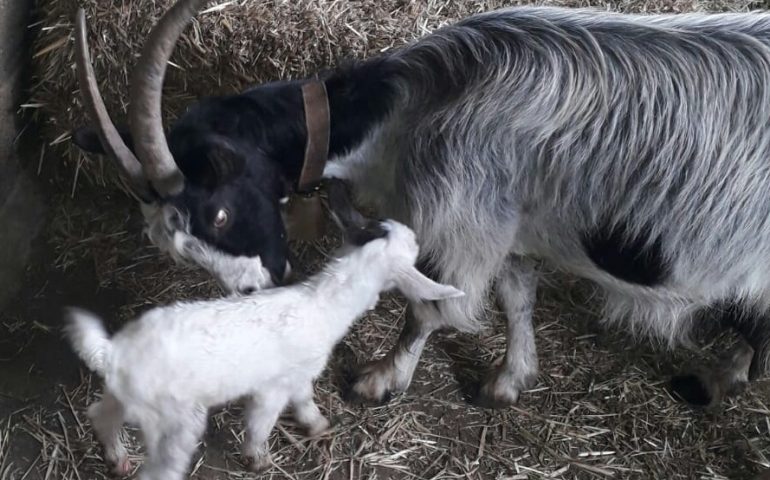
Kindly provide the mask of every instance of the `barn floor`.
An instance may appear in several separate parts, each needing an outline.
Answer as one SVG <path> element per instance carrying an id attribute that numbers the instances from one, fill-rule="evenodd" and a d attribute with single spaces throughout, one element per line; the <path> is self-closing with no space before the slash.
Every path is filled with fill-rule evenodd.
<path id="1" fill-rule="evenodd" d="M 496 411 L 475 408 L 468 400 L 480 378 L 504 350 L 504 329 L 492 304 L 486 312 L 491 326 L 478 336 L 444 332 L 431 340 L 409 391 L 378 407 L 354 405 L 342 400 L 355 366 L 384 354 L 392 345 L 403 323 L 404 303 L 398 296 L 388 297 L 345 338 L 315 390 L 320 407 L 335 425 L 332 435 L 307 441 L 288 418 L 271 435 L 274 466 L 262 478 L 321 479 L 667 479 L 750 480 L 770 468 L 770 378 L 760 381 L 713 413 L 693 409 L 673 399 L 666 389 L 667 379 L 689 362 L 708 362 L 728 338 L 711 339 L 703 353 L 664 352 L 647 342 L 637 345 L 621 332 L 601 328 L 596 313 L 593 287 L 554 273 L 541 289 L 535 318 L 541 370 L 538 385 L 514 407 Z M 100 382 L 84 369 L 61 338 L 61 308 L 78 304 L 106 316 L 113 330 L 151 305 L 183 298 L 204 298 L 221 294 L 215 284 L 200 272 L 175 265 L 151 247 L 141 235 L 141 219 L 135 204 L 105 179 L 107 170 L 95 157 L 83 169 L 75 153 L 76 167 L 58 157 L 64 137 L 50 132 L 70 129 L 65 108 L 56 117 L 42 138 L 31 138 L 26 163 L 39 172 L 49 209 L 45 231 L 36 244 L 36 260 L 11 306 L 0 312 L 0 480 L 44 479 L 83 480 L 110 478 L 84 412 L 101 390 Z M 208 431 L 191 467 L 196 479 L 257 479 L 243 470 L 237 454 L 243 434 L 238 404 L 212 411 Z M 334 244 L 333 238 L 294 246 L 301 265 L 319 266 Z M 66 26 L 55 24 L 41 43 L 50 56 L 63 46 L 58 37 Z M 138 465 L 143 451 L 134 430 L 128 430 L 129 447 Z M 655 3 L 620 1 L 607 6 L 643 10 Z M 690 8 L 688 1 L 661 0 L 661 5 Z M 184 87 L 206 89 L 208 83 L 191 81 Z M 189 69 L 205 78 L 207 66 Z M 56 84 L 61 75 L 55 68 L 49 84 Z"/>
<path id="2" fill-rule="evenodd" d="M 400 326 L 404 308 L 400 299 L 388 298 L 347 337 L 317 388 L 318 403 L 335 424 L 334 434 L 315 441 L 306 441 L 287 418 L 272 436 L 274 465 L 265 478 L 420 478 L 532 479 L 536 478 L 749 479 L 770 466 L 770 381 L 760 382 L 713 414 L 693 410 L 670 398 L 664 382 L 687 358 L 633 345 L 625 336 L 600 329 L 590 307 L 591 288 L 558 276 L 541 293 L 536 322 L 542 367 L 539 384 L 514 407 L 497 412 L 470 406 L 468 396 L 489 362 L 501 354 L 504 343 L 501 324 L 479 335 L 440 334 L 430 343 L 411 390 L 381 407 L 355 406 L 342 401 L 351 366 L 383 353 L 392 343 Z M 41 263 L 31 271 L 23 292 L 2 316 L 0 340 L 0 480 L 108 478 L 83 410 L 99 391 L 99 382 L 82 368 L 60 336 L 62 305 L 81 304 L 107 316 L 115 327 L 146 302 L 165 301 L 180 295 L 175 289 L 183 288 L 187 297 L 215 295 L 217 289 L 199 273 L 168 264 L 139 236 L 140 218 L 123 196 L 96 190 L 81 192 L 74 200 L 57 192 Z M 212 412 L 210 427 L 194 462 L 195 479 L 256 478 L 242 470 L 237 454 L 242 434 L 238 404 Z M 300 245 L 297 250 L 304 262 L 317 264 L 331 245 Z M 131 432 L 132 453 L 141 458 L 141 448 Z M 165 284 L 160 270 L 177 280 Z"/>

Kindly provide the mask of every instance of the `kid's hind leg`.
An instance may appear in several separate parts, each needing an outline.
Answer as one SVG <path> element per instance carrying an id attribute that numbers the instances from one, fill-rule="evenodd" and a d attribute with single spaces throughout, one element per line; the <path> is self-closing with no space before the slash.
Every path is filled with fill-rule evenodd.
<path id="1" fill-rule="evenodd" d="M 207 413 L 206 409 L 192 406 L 185 409 L 177 408 L 167 412 L 160 418 L 153 421 L 140 421 L 148 454 L 146 462 L 139 475 L 140 480 L 186 480 L 191 458 L 205 429 Z"/>
<path id="2" fill-rule="evenodd" d="M 323 416 L 313 398 L 313 387 L 312 382 L 307 382 L 298 388 L 291 396 L 290 401 L 292 406 L 295 419 L 300 425 L 306 429 L 309 436 L 314 437 L 322 434 L 329 429 L 330 425 L 329 421 Z"/>
<path id="3" fill-rule="evenodd" d="M 246 424 L 246 438 L 242 452 L 247 468 L 254 472 L 261 472 L 269 468 L 271 464 L 268 440 L 270 433 L 289 400 L 289 396 L 285 393 L 280 391 L 269 391 L 254 395 L 247 400 L 245 408 Z"/>
<path id="4" fill-rule="evenodd" d="M 122 476 L 128 475 L 132 471 L 132 466 L 129 460 L 127 451 L 121 440 L 121 432 L 125 417 L 124 407 L 111 393 L 106 392 L 100 400 L 92 404 L 88 409 L 87 414 L 91 422 L 98 440 L 102 443 L 106 462 L 111 466 L 111 470 L 117 475 Z"/>

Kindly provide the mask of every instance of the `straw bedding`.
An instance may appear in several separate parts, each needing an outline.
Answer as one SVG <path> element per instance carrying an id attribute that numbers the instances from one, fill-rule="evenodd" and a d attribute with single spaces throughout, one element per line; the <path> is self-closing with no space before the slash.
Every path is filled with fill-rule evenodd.
<path id="1" fill-rule="evenodd" d="M 333 435 L 316 441 L 305 441 L 287 418 L 272 437 L 275 467 L 268 473 L 271 478 L 593 478 L 726 479 L 749 478 L 770 465 L 770 428 L 767 383 L 759 383 L 716 415 L 695 412 L 671 399 L 663 380 L 687 358 L 634 345 L 624 334 L 597 329 L 588 285 L 558 277 L 542 291 L 536 317 L 541 373 L 539 385 L 515 407 L 501 411 L 480 410 L 467 403 L 467 389 L 504 350 L 504 335 L 493 303 L 487 311 L 495 327 L 477 337 L 448 332 L 431 341 L 410 391 L 382 407 L 368 408 L 348 404 L 341 399 L 351 366 L 383 354 L 396 338 L 405 309 L 401 298 L 389 297 L 357 326 L 335 353 L 334 361 L 316 389 L 320 406 L 337 423 Z M 138 211 L 118 188 L 113 166 L 97 157 L 84 157 L 67 141 L 70 129 L 84 122 L 75 80 L 71 21 L 79 3 L 86 7 L 94 65 L 107 106 L 117 123 L 124 119 L 130 68 L 150 27 L 170 0 L 40 0 L 37 24 L 39 33 L 33 49 L 33 85 L 24 109 L 40 138 L 29 157 L 30 168 L 37 169 L 50 187 L 51 221 L 47 235 L 51 271 L 70 282 L 84 272 L 94 281 L 81 289 L 81 297 L 102 296 L 116 326 L 151 303 L 220 294 L 207 276 L 171 263 L 141 239 Z M 199 96 L 231 92 L 264 81 L 305 76 L 345 59 L 369 57 L 394 48 L 464 15 L 512 4 L 504 0 L 331 0 L 259 1 L 216 1 L 186 32 L 173 57 L 164 97 L 165 116 L 170 120 Z M 86 374 L 62 381 L 48 401 L 36 401 L 0 425 L 0 478 L 28 478 L 102 478 L 106 473 L 83 410 L 99 390 L 99 380 Z M 236 452 L 242 434 L 238 404 L 214 412 L 205 447 L 195 456 L 195 478 L 253 478 L 241 469 Z M 742 1 L 643 0 L 601 1 L 567 0 L 558 4 L 643 12 L 710 10 L 745 10 L 752 6 Z M 310 271 L 322 262 L 336 240 L 328 238 L 313 244 L 295 244 L 295 252 Z M 24 322 L 25 310 L 4 322 L 7 329 L 26 330 L 31 342 L 56 332 L 36 330 L 35 322 Z M 10 457 L 9 440 L 15 436 L 35 445 L 28 468 Z M 132 454 L 141 455 L 140 443 L 133 443 Z"/>

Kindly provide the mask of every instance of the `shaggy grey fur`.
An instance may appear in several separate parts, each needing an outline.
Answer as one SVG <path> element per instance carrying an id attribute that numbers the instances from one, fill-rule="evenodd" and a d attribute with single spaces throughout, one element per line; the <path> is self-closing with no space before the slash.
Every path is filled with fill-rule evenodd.
<path id="1" fill-rule="evenodd" d="M 695 312 L 718 302 L 738 302 L 765 312 L 770 305 L 770 42 L 770 14 L 703 14 L 635 16 L 593 11 L 527 7 L 502 10 L 475 16 L 433 33 L 392 56 L 401 66 L 398 81 L 399 102 L 389 119 L 374 130 L 360 149 L 330 162 L 325 175 L 351 179 L 360 198 L 376 204 L 384 215 L 404 221 L 416 230 L 424 258 L 434 267 L 440 282 L 458 286 L 467 296 L 428 306 L 413 304 L 409 332 L 380 364 L 369 369 L 354 389 L 370 399 L 407 387 L 425 341 L 432 330 L 449 326 L 467 331 L 477 330 L 480 306 L 490 286 L 499 278 L 506 314 L 527 317 L 509 320 L 509 351 L 497 376 L 484 385 L 501 403 L 512 402 L 536 376 L 537 363 L 530 319 L 536 281 L 525 258 L 534 257 L 597 282 L 607 291 L 607 319 L 626 321 L 637 333 L 654 335 L 672 346 L 686 339 Z M 666 271 L 663 280 L 652 287 L 626 282 L 597 267 L 585 252 L 584 235 L 597 229 L 618 229 L 629 242 L 658 243 Z"/>

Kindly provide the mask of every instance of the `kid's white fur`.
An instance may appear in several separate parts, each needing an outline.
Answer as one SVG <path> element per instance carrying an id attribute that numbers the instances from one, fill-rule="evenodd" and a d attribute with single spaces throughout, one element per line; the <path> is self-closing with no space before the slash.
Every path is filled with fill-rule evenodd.
<path id="1" fill-rule="evenodd" d="M 418 272 L 414 265 L 419 250 L 412 230 L 396 221 L 384 221 L 386 236 L 352 248 L 303 284 L 260 291 L 252 295 L 194 302 L 180 302 L 150 310 L 110 338 L 97 317 L 80 309 L 70 309 L 66 332 L 77 354 L 106 381 L 104 398 L 90 407 L 89 416 L 105 451 L 105 456 L 122 475 L 131 470 L 119 433 L 124 421 L 137 424 L 143 432 L 148 457 L 139 477 L 144 480 L 173 480 L 185 478 L 190 459 L 205 428 L 208 408 L 246 396 L 246 440 L 242 450 L 248 464 L 257 471 L 270 465 L 267 438 L 281 412 L 290 403 L 296 419 L 311 435 L 323 432 L 329 425 L 313 400 L 312 382 L 322 371 L 336 343 L 340 341 L 354 321 L 377 304 L 380 293 L 396 287 L 414 301 L 438 300 L 464 295 L 454 287 L 438 284 Z"/>

